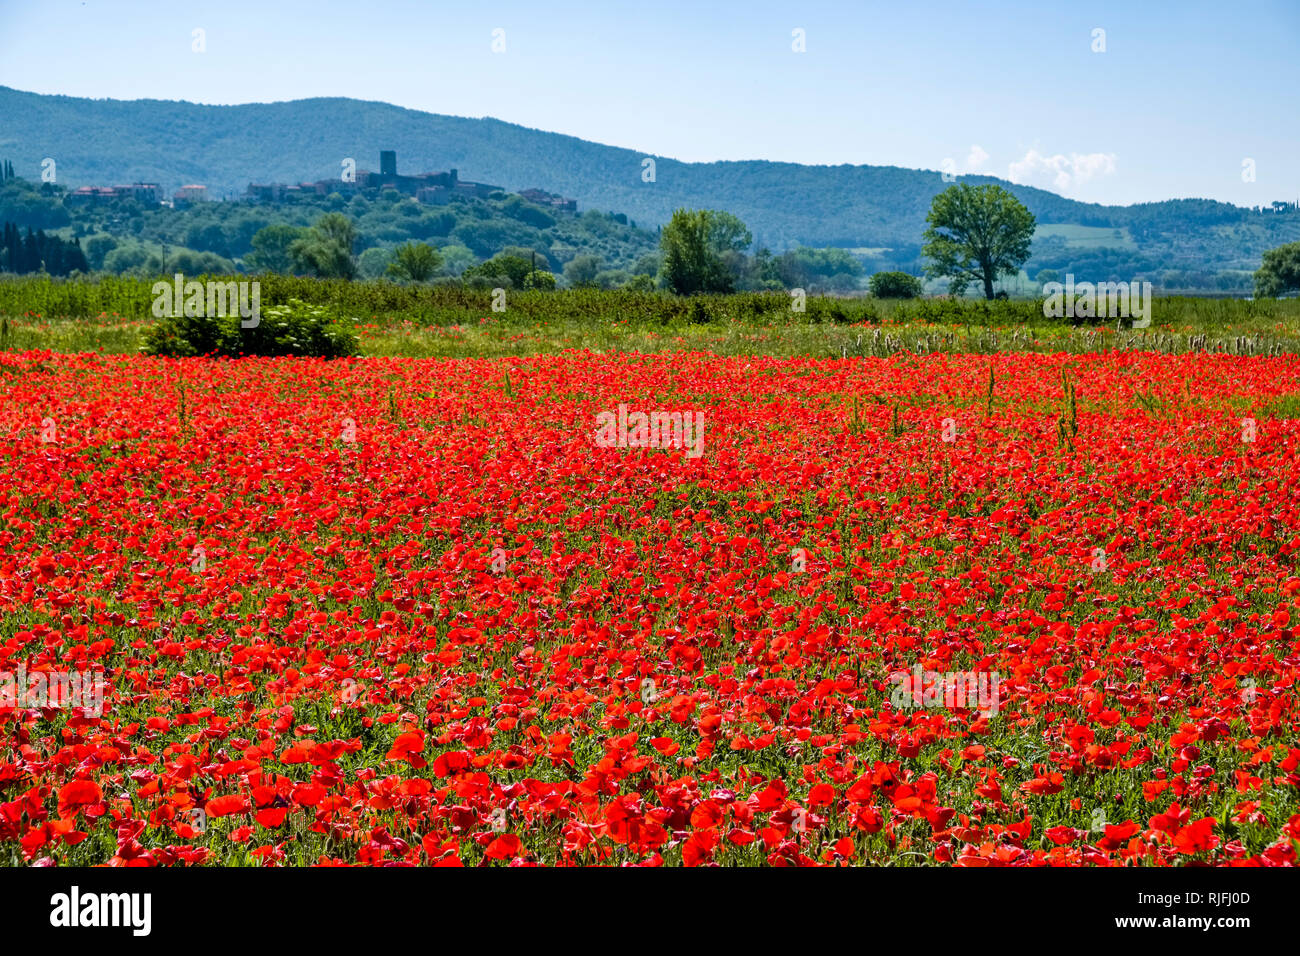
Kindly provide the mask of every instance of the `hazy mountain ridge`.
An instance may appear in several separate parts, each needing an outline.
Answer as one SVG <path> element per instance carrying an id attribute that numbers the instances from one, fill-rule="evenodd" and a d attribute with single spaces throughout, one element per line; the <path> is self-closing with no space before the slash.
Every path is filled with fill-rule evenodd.
<path id="1" fill-rule="evenodd" d="M 70 186 L 114 184 L 138 180 L 160 182 L 169 194 L 183 183 L 204 183 L 214 196 L 241 196 L 249 182 L 295 182 L 339 175 L 344 157 L 354 158 L 360 168 L 377 169 L 379 149 L 397 150 L 399 172 L 458 169 L 461 178 L 497 184 L 512 190 L 536 187 L 578 199 L 580 207 L 622 212 L 649 228 L 666 221 L 676 207 L 724 208 L 743 218 L 759 241 L 778 251 L 797 244 L 895 248 L 914 256 L 931 198 L 948 186 L 937 172 L 886 166 L 811 166 L 755 160 L 690 164 L 656 156 L 656 182 L 642 182 L 643 153 L 504 122 L 427 113 L 383 103 L 336 98 L 220 107 L 161 100 L 117 101 L 34 94 L 0 86 L 0 156 L 12 157 L 19 174 L 37 180 L 43 157 L 56 159 L 59 182 Z M 1120 207 L 1077 202 L 1043 190 L 982 176 L 962 176 L 961 182 L 999 182 L 1023 200 L 1039 221 L 1128 230 L 1141 254 L 1171 268 L 1253 269 L 1266 248 L 1300 238 L 1300 214 L 1261 214 L 1212 200 L 1174 200 Z"/>

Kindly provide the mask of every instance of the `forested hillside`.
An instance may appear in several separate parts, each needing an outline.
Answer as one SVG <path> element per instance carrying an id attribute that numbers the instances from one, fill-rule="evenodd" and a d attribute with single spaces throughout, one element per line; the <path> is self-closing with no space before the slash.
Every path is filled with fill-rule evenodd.
<path id="1" fill-rule="evenodd" d="M 364 168 L 376 168 L 379 149 L 395 149 L 403 173 L 457 168 L 462 178 L 499 184 L 511 190 L 535 187 L 577 198 L 581 209 L 616 211 L 653 230 L 678 207 L 723 209 L 740 217 L 753 231 L 757 244 L 779 251 L 801 244 L 866 249 L 879 256 L 875 266 L 914 264 L 931 198 L 946 187 L 938 172 L 874 166 L 809 166 L 761 161 L 686 163 L 501 122 L 419 112 L 386 104 L 337 98 L 232 106 L 209 106 L 157 100 L 121 101 L 38 95 L 0 87 L 0 155 L 12 157 L 20 175 L 36 180 L 43 157 L 56 158 L 59 182 L 75 185 L 154 180 L 169 191 L 186 182 L 205 183 L 216 196 L 241 194 L 249 182 L 288 182 L 337 176 L 342 158 L 352 157 Z M 1216 201 L 1189 199 L 1116 207 L 1076 202 L 1039 189 L 1004 183 L 1043 224 L 1067 224 L 1120 231 L 1113 244 L 1041 241 L 1035 248 L 1034 268 L 1106 270 L 1126 274 L 1158 268 L 1211 282 L 1217 272 L 1255 270 L 1265 249 L 1300 239 L 1300 212 L 1259 212 Z M 654 158 L 654 182 L 643 179 L 645 158 Z M 963 182 L 1002 182 L 973 175 Z"/>

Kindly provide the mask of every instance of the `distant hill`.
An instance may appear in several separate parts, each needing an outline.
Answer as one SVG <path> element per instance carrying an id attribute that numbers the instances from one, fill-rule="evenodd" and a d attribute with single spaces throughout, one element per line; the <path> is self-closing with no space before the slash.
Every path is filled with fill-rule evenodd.
<path id="1" fill-rule="evenodd" d="M 915 263 L 930 199 L 947 186 L 937 172 L 882 166 L 812 166 L 761 161 L 687 163 L 656 156 L 655 183 L 642 182 L 642 153 L 497 121 L 434 114 L 340 97 L 228 107 L 155 100 L 119 101 L 41 95 L 0 87 L 0 156 L 12 158 L 19 175 L 38 180 L 42 157 L 55 158 L 60 182 L 70 186 L 159 181 L 169 193 L 184 183 L 206 183 L 211 194 L 241 196 L 249 182 L 311 180 L 338 175 L 342 158 L 353 157 L 361 168 L 377 169 L 380 149 L 396 149 L 399 171 L 408 173 L 457 168 L 461 178 L 497 184 L 512 190 L 535 187 L 578 199 L 581 208 L 620 212 L 649 228 L 666 221 L 677 207 L 724 208 L 745 220 L 761 243 L 777 251 L 800 244 L 881 250 L 892 263 Z M 963 182 L 1000 182 L 1026 204 L 1040 222 L 1090 228 L 1042 233 L 1030 266 L 1060 268 L 1091 265 L 1095 271 L 1180 270 L 1204 274 L 1256 268 L 1265 249 L 1300 238 L 1300 212 L 1258 213 L 1217 201 L 1190 199 L 1117 207 L 1077 202 L 1046 191 L 973 175 Z"/>

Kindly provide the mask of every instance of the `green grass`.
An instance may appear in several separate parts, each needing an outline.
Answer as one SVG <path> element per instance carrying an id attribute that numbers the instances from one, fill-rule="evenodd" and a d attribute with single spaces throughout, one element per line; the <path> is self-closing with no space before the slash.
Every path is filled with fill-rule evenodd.
<path id="1" fill-rule="evenodd" d="M 513 356 L 586 349 L 602 352 L 707 351 L 725 355 L 826 356 L 888 355 L 897 352 L 1103 351 L 1118 348 L 1166 352 L 1209 351 L 1248 354 L 1300 353 L 1300 300 L 1248 300 L 1171 297 L 1154 300 L 1151 328 L 1142 331 L 1122 330 L 1114 319 L 1095 326 L 1077 326 L 1044 317 L 1038 300 L 919 299 L 910 301 L 810 297 L 803 312 L 794 312 L 789 294 L 749 293 L 688 299 L 657 293 L 588 290 L 506 291 L 506 312 L 492 312 L 492 290 L 450 286 L 433 287 L 270 276 L 261 278 L 263 309 L 295 297 L 324 306 L 357 329 L 364 355 L 424 357 Z M 66 281 L 31 277 L 0 281 L 0 349 L 123 354 L 138 352 L 151 318 L 151 281 L 142 278 Z"/>
<path id="2" fill-rule="evenodd" d="M 1083 249 L 1106 248 L 1136 249 L 1137 245 L 1126 228 L 1093 227 L 1071 224 L 1041 224 L 1035 230 L 1034 239 L 1041 239 L 1059 236 L 1066 240 L 1068 247 Z"/>
<path id="3" fill-rule="evenodd" d="M 761 324 L 736 321 L 699 324 L 570 319 L 542 322 L 506 315 L 471 326 L 427 326 L 395 322 L 368 322 L 359 329 L 362 355 L 430 358 L 506 357 L 556 353 L 571 349 L 610 353 L 639 352 L 705 351 L 723 355 L 842 357 L 883 356 L 899 353 L 1099 352 L 1117 349 L 1174 353 L 1205 351 L 1239 354 L 1300 354 L 1300 326 L 1259 320 L 1216 331 L 1203 322 L 1179 328 L 1156 327 L 1138 331 L 1051 325 L 1007 328 L 951 327 L 916 324 L 873 326 L 808 323 Z M 140 352 L 146 323 L 132 321 L 8 318 L 8 335 L 0 335 L 0 350 L 130 354 Z"/>

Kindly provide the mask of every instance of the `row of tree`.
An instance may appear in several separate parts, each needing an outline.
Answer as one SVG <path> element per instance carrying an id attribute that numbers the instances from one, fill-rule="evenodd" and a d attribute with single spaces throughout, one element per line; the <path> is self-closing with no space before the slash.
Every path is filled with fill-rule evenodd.
<path id="1" fill-rule="evenodd" d="M 994 284 L 1000 276 L 1018 275 L 1021 265 L 1029 258 L 1036 221 L 1028 209 L 1007 191 L 995 185 L 977 186 L 957 184 L 933 198 L 922 254 L 930 260 L 925 274 L 948 279 L 951 293 L 960 295 L 974 281 L 989 299 L 995 298 Z M 730 292 L 756 279 L 760 287 L 788 288 L 799 276 L 789 274 L 788 261 L 761 250 L 751 258 L 746 253 L 753 243 L 752 234 L 738 218 L 727 212 L 682 209 L 675 212 L 661 234 L 661 282 L 666 289 L 678 294 Z M 877 289 L 887 286 L 899 294 L 916 294 L 920 283 L 897 278 L 901 273 L 885 273 L 889 278 L 876 282 Z M 860 262 L 844 269 L 847 275 L 862 274 Z"/>
<path id="2" fill-rule="evenodd" d="M 649 271 L 624 276 L 623 286 L 663 289 L 681 295 L 767 289 L 855 287 L 864 270 L 861 262 L 844 249 L 796 249 L 776 257 L 764 248 L 752 254 L 753 234 L 739 218 L 725 211 L 678 209 L 660 232 L 658 256 L 642 257 Z M 973 283 L 991 300 L 999 278 L 1016 276 L 1030 255 L 1036 219 L 1010 192 L 994 184 L 976 186 L 960 182 L 932 198 L 922 250 L 927 277 L 947 279 L 950 292 L 960 296 Z M 255 233 L 246 262 L 253 270 L 352 279 L 359 275 L 356 248 L 360 237 L 356 224 L 341 212 L 327 212 L 307 228 L 273 223 Z M 16 273 L 44 271 L 57 276 L 90 269 L 78 239 L 66 240 L 29 228 L 24 238 L 15 224 L 6 222 L 0 253 L 0 268 Z M 511 248 L 463 271 L 464 279 L 507 282 L 514 288 L 555 288 L 556 280 L 545 257 L 525 248 Z M 404 281 L 425 282 L 437 276 L 444 266 L 443 255 L 427 243 L 411 240 L 385 252 L 384 275 Z M 1267 252 L 1255 277 L 1256 295 L 1269 297 L 1300 290 L 1300 243 L 1292 243 Z M 901 272 L 876 273 L 869 285 L 874 295 L 908 298 L 921 292 L 920 279 Z M 563 271 L 572 286 L 601 286 L 603 271 L 599 257 L 588 254 L 573 257 Z"/>
<path id="3" fill-rule="evenodd" d="M 1024 204 L 1002 186 L 959 183 L 934 196 L 928 215 L 921 255 L 927 260 L 923 272 L 931 278 L 947 279 L 950 293 L 961 296 L 974 283 L 988 300 L 1006 294 L 994 292 L 999 279 L 1017 276 L 1030 255 L 1037 221 Z M 661 279 L 665 288 L 680 294 L 733 291 L 748 277 L 789 289 L 799 277 L 782 271 L 782 262 L 761 250 L 752 260 L 744 254 L 753 241 L 747 228 L 732 214 L 707 210 L 678 210 L 661 233 L 662 262 Z M 1265 252 L 1261 268 L 1254 275 L 1256 296 L 1269 297 L 1300 291 L 1300 245 L 1299 241 Z M 920 293 L 921 283 L 917 278 L 899 271 L 873 274 L 869 286 L 873 294 L 884 297 L 910 297 Z"/>
<path id="4" fill-rule="evenodd" d="M 724 211 L 679 209 L 661 231 L 657 275 L 645 280 L 676 294 L 725 293 L 739 290 L 792 288 L 827 275 L 841 276 L 854 285 L 863 271 L 861 263 L 844 250 L 799 250 L 776 257 L 764 248 L 750 256 L 753 234 L 737 216 Z M 1035 218 L 1012 194 L 995 185 L 976 186 L 958 183 L 933 199 L 922 254 L 929 259 L 926 274 L 948 279 L 951 293 L 959 295 L 974 281 L 991 300 L 998 277 L 1016 275 L 1030 254 Z M 357 275 L 357 226 L 341 212 L 323 214 L 309 229 L 276 224 L 262 229 L 253 238 L 249 263 L 254 269 L 350 279 Z M 466 279 L 507 280 L 516 288 L 554 288 L 556 278 L 547 268 L 538 268 L 537 257 L 503 253 L 464 271 Z M 430 280 L 443 265 L 439 253 L 426 243 L 409 241 L 392 250 L 385 274 L 400 279 L 419 282 Z M 876 294 L 907 296 L 919 294 L 920 280 L 902 273 L 888 273 L 871 284 Z M 598 285 L 599 263 L 594 257 L 576 257 L 564 271 L 571 286 Z"/>
<path id="5" fill-rule="evenodd" d="M 843 249 L 798 249 L 776 256 L 764 249 L 751 256 L 746 253 L 754 239 L 740 219 L 724 211 L 682 211 L 661 232 L 659 253 L 642 256 L 630 271 L 606 269 L 600 256 L 583 253 L 572 258 L 563 268 L 563 277 L 570 287 L 624 287 L 652 289 L 658 286 L 679 294 L 802 287 L 853 289 L 864 271 L 860 261 Z M 355 254 L 358 237 L 356 225 L 342 213 L 327 213 L 308 228 L 274 225 L 260 230 L 252 239 L 253 252 L 244 260 L 253 270 L 343 278 L 377 274 L 367 261 L 376 250 Z M 548 257 L 526 247 L 507 247 L 488 260 L 464 268 L 460 276 L 466 280 L 502 281 L 514 288 L 554 288 L 557 283 Z M 442 254 L 425 242 L 409 241 L 383 252 L 382 274 L 400 280 L 422 282 L 437 278 L 445 265 Z"/>
<path id="6" fill-rule="evenodd" d="M 64 240 L 56 236 L 48 235 L 42 230 L 34 232 L 28 227 L 25 237 L 14 223 L 5 222 L 0 240 L 0 270 L 19 274 L 41 272 L 56 276 L 66 276 L 74 272 L 89 272 L 89 265 L 77 239 Z"/>

